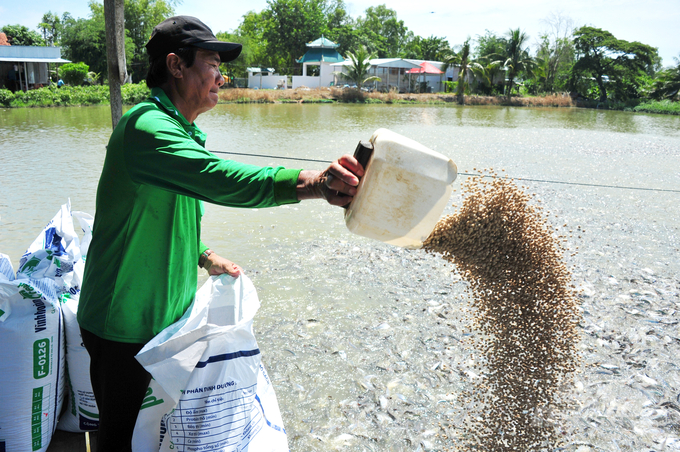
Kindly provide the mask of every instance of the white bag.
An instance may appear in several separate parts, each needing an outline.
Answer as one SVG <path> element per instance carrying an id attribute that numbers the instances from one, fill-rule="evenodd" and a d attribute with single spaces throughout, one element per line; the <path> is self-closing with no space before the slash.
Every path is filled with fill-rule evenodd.
<path id="1" fill-rule="evenodd" d="M 245 275 L 235 278 L 225 274 L 210 278 L 197 292 L 195 300 L 181 319 L 161 332 L 138 353 L 137 360 L 154 376 L 138 416 L 133 439 L 133 451 L 146 452 L 154 450 L 231 451 L 274 452 L 288 451 L 287 439 L 273 388 L 262 364 L 260 352 L 252 330 L 253 318 L 259 307 L 259 301 L 253 284 Z"/>
<path id="2" fill-rule="evenodd" d="M 2 386 L 0 393 L 0 450 L 8 452 L 45 451 L 53 435 L 62 406 L 64 393 L 64 346 L 62 324 L 62 314 L 58 297 L 61 288 L 52 279 L 46 278 L 38 280 L 28 278 L 14 279 L 10 258 L 0 253 L 0 266 L 3 270 L 0 279 L 0 332 L 0 380 Z"/>
<path id="3" fill-rule="evenodd" d="M 82 281 L 87 250 L 92 236 L 93 217 L 86 213 L 75 211 L 71 215 L 78 219 L 83 235 L 76 253 L 74 248 L 74 252 L 78 257 L 73 266 L 73 276 L 71 280 L 78 283 L 77 290 L 70 289 L 67 297 L 63 297 L 62 304 L 66 349 L 66 370 L 68 394 L 67 399 L 67 406 L 59 421 L 57 428 L 64 431 L 75 432 L 93 431 L 98 429 L 99 423 L 99 415 L 91 383 L 89 370 L 90 366 L 90 357 L 84 346 L 76 316 L 78 307 L 80 291 L 80 281 Z"/>

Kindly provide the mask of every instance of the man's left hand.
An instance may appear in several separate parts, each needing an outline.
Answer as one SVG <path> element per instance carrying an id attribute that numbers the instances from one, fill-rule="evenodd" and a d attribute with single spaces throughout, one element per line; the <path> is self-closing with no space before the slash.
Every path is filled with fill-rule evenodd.
<path id="1" fill-rule="evenodd" d="M 357 187 L 359 183 L 359 178 L 364 175 L 364 169 L 352 155 L 345 155 L 332 163 L 326 170 L 322 172 L 307 170 L 303 170 L 300 174 L 298 179 L 297 190 L 299 200 L 321 198 L 326 199 L 329 204 L 340 206 L 344 206 L 350 203 L 357 191 Z"/>

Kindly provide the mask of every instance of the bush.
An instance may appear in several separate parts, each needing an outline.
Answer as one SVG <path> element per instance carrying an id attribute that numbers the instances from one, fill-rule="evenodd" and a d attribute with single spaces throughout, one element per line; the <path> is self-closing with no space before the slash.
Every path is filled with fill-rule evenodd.
<path id="1" fill-rule="evenodd" d="M 81 62 L 79 63 L 68 63 L 61 66 L 60 71 L 62 78 L 66 84 L 74 86 L 80 86 L 85 84 L 88 82 L 88 78 L 89 66 L 86 64 Z"/>
<path id="2" fill-rule="evenodd" d="M 0 105 L 6 106 L 6 107 L 10 106 L 11 101 L 14 99 L 14 95 L 10 90 L 4 89 L 0 89 Z"/>
<path id="3" fill-rule="evenodd" d="M 121 90 L 122 100 L 123 104 L 132 105 L 136 104 L 148 98 L 150 94 L 150 90 L 147 86 L 145 80 L 137 84 L 126 84 L 121 86 Z"/>
<path id="4" fill-rule="evenodd" d="M 632 109 L 636 112 L 659 113 L 676 115 L 680 115 L 680 102 L 673 102 L 669 100 L 664 100 L 662 101 L 652 101 L 644 102 L 637 106 Z"/>

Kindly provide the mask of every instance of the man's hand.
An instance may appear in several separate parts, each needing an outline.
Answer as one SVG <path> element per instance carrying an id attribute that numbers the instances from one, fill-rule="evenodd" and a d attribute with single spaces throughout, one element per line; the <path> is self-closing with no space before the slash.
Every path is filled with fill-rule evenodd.
<path id="1" fill-rule="evenodd" d="M 232 277 L 236 277 L 240 275 L 242 271 L 241 267 L 229 260 L 219 256 L 214 252 L 209 255 L 205 262 L 204 267 L 208 272 L 212 276 L 227 273 Z"/>
<path id="2" fill-rule="evenodd" d="M 326 199 L 329 204 L 340 206 L 345 206 L 351 202 L 356 192 L 360 177 L 364 176 L 364 169 L 352 155 L 345 155 L 332 163 L 326 170 L 322 172 L 307 170 L 302 171 L 299 176 L 297 186 L 298 200 L 322 198 Z"/>

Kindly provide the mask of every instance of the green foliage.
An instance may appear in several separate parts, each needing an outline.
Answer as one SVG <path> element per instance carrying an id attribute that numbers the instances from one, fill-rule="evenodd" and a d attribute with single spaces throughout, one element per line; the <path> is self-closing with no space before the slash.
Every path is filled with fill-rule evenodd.
<path id="1" fill-rule="evenodd" d="M 647 90 L 648 95 L 656 100 L 665 99 L 680 99 L 680 58 L 676 58 L 676 66 L 667 68 L 657 73 L 655 78 Z"/>
<path id="2" fill-rule="evenodd" d="M 361 42 L 372 53 L 376 54 L 378 58 L 392 58 L 401 56 L 406 49 L 406 45 L 413 37 L 413 33 L 409 31 L 405 25 L 403 20 L 398 20 L 396 11 L 389 8 L 384 4 L 378 6 L 366 8 L 365 16 L 357 18 L 357 29 Z"/>
<path id="3" fill-rule="evenodd" d="M 59 70 L 61 77 L 65 83 L 69 85 L 78 86 L 86 84 L 88 80 L 88 76 L 89 68 L 87 64 L 80 62 L 78 63 L 67 63 L 61 66 Z"/>
<path id="4" fill-rule="evenodd" d="M 13 93 L 8 90 L 0 89 L 0 105 L 7 107 L 37 107 L 94 105 L 109 103 L 109 87 L 104 85 L 78 86 L 64 86 L 58 89 L 55 84 L 50 86 L 25 92 L 19 91 Z M 128 105 L 139 103 L 148 97 L 150 93 L 149 87 L 143 82 L 138 84 L 126 84 L 121 87 L 123 103 Z"/>
<path id="5" fill-rule="evenodd" d="M 452 55 L 452 51 L 447 39 L 432 36 L 428 38 L 423 38 L 419 36 L 416 36 L 407 43 L 403 56 L 405 58 L 418 59 L 434 61 L 443 61 Z"/>
<path id="6" fill-rule="evenodd" d="M 46 44 L 44 39 L 36 32 L 27 28 L 26 26 L 17 24 L 18 25 L 4 25 L 0 31 L 6 34 L 9 44 L 13 46 L 45 46 Z"/>
<path id="7" fill-rule="evenodd" d="M 174 10 L 172 6 L 176 2 L 173 0 L 124 0 L 124 13 L 126 33 L 126 59 L 128 70 L 133 80 L 139 81 L 145 79 L 149 66 L 148 58 L 145 47 L 151 35 L 153 29 L 157 24 L 174 15 Z"/>
<path id="8" fill-rule="evenodd" d="M 574 89 L 587 89 L 588 79 L 592 77 L 597 85 L 600 102 L 608 99 L 608 84 L 613 84 L 612 89 L 620 101 L 636 96 L 638 84 L 637 77 L 645 72 L 652 71 L 655 63 L 658 59 L 658 54 L 656 48 L 637 42 L 630 42 L 615 38 L 610 32 L 600 29 L 586 26 L 576 30 L 574 34 L 574 43 L 578 61 L 572 66 L 570 86 Z"/>
<path id="9" fill-rule="evenodd" d="M 676 115 L 680 115 L 680 102 L 673 102 L 667 99 L 660 101 L 652 101 L 644 102 L 633 108 L 633 111 L 639 112 L 656 113 L 669 114 Z"/>
<path id="10" fill-rule="evenodd" d="M 91 13 L 89 19 L 75 19 L 66 13 L 61 21 L 61 42 L 64 58 L 74 61 L 84 61 L 94 73 L 101 74 L 104 79 L 108 78 L 104 8 L 103 4 L 91 0 L 89 4 Z M 175 2 L 162 0 L 126 0 L 124 5 L 125 23 L 125 48 L 127 69 L 133 80 L 141 80 L 145 78 L 148 67 L 148 58 L 144 47 L 150 36 L 153 26 L 175 13 L 171 6 Z"/>
<path id="11" fill-rule="evenodd" d="M 11 102 L 14 98 L 14 94 L 10 90 L 6 89 L 0 89 L 0 105 L 7 107 L 9 106 Z"/>
<path id="12" fill-rule="evenodd" d="M 360 46 L 355 53 L 347 52 L 347 55 L 351 62 L 351 64 L 346 67 L 346 71 L 341 74 L 343 78 L 347 79 L 356 84 L 358 91 L 365 84 L 374 81 L 380 81 L 381 79 L 376 76 L 370 76 L 369 72 L 371 65 L 369 61 L 372 57 L 364 46 Z"/>
<path id="13" fill-rule="evenodd" d="M 263 11 L 264 27 L 262 34 L 264 40 L 267 53 L 274 57 L 278 57 L 276 61 L 270 61 L 272 66 L 280 68 L 302 67 L 295 61 L 303 56 L 306 51 L 306 44 L 320 37 L 326 29 L 326 25 L 322 0 L 268 0 L 268 8 Z"/>
<path id="14" fill-rule="evenodd" d="M 502 53 L 499 54 L 500 59 L 493 63 L 501 64 L 505 71 L 507 82 L 506 96 L 510 99 L 516 78 L 522 75 L 528 78 L 532 77 L 535 64 L 534 59 L 530 56 L 527 44 L 529 39 L 528 35 L 519 28 L 515 29 L 511 29 L 507 32 Z"/>
<path id="15" fill-rule="evenodd" d="M 51 46 L 58 45 L 61 32 L 62 28 L 62 24 L 59 16 L 49 11 L 43 15 L 42 21 L 38 26 L 42 33 L 43 33 L 43 37 L 46 43 Z"/>
<path id="16" fill-rule="evenodd" d="M 473 75 L 477 76 L 481 78 L 485 77 L 485 71 L 483 66 L 476 61 L 472 60 L 470 37 L 463 44 L 458 52 L 444 60 L 444 73 L 450 67 L 454 67 L 458 68 L 457 93 L 459 103 L 463 104 L 465 92 L 469 90 L 469 81 Z"/>
<path id="17" fill-rule="evenodd" d="M 150 90 L 147 86 L 145 80 L 137 84 L 125 84 L 121 86 L 122 103 L 128 105 L 133 105 L 138 103 L 144 100 L 150 96 Z"/>

